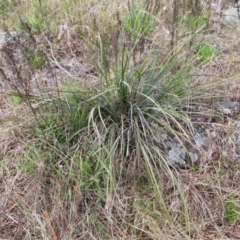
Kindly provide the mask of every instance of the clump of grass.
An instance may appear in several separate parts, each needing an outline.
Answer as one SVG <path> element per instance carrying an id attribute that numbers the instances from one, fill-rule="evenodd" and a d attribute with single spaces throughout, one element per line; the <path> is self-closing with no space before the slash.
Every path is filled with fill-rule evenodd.
<path id="1" fill-rule="evenodd" d="M 97 88 L 90 84 L 80 84 L 79 88 L 59 88 L 57 93 L 41 99 L 40 108 L 33 108 L 31 97 L 26 99 L 39 124 L 35 131 L 36 140 L 34 144 L 39 151 L 31 152 L 30 159 L 23 159 L 20 168 L 25 165 L 31 168 L 36 167 L 44 177 L 43 188 L 40 192 L 47 188 L 51 188 L 51 181 L 56 181 L 55 177 L 62 183 L 64 191 L 69 191 L 67 209 L 72 212 L 71 204 L 75 198 L 74 189 L 78 189 L 84 196 L 79 200 L 82 207 L 96 209 L 98 205 L 105 206 L 106 210 L 111 212 L 112 201 L 118 202 L 120 196 L 129 194 L 124 186 L 125 182 L 132 191 L 139 182 L 139 175 L 147 179 L 146 184 L 153 193 L 155 202 L 147 207 L 150 216 L 153 208 L 159 213 L 150 217 L 157 222 L 162 215 L 169 226 L 174 223 L 190 227 L 188 210 L 183 192 L 169 165 L 168 158 L 169 147 L 162 136 L 167 135 L 174 141 L 184 147 L 192 145 L 194 128 L 190 118 L 200 99 L 208 94 L 214 86 L 201 88 L 197 88 L 191 81 L 191 69 L 195 62 L 194 58 L 185 61 L 187 54 L 187 48 L 192 36 L 180 45 L 172 53 L 168 45 L 165 50 L 161 46 L 154 49 L 155 55 L 146 56 L 140 64 L 132 64 L 135 54 L 135 47 L 141 37 L 150 35 L 150 28 L 144 29 L 140 24 L 144 18 L 148 19 L 149 15 L 143 14 L 139 9 L 133 11 L 134 16 L 130 19 L 123 17 L 127 24 L 126 28 L 119 27 L 120 34 L 123 38 L 119 39 L 117 48 L 118 54 L 115 62 L 110 62 L 106 42 L 98 36 L 98 43 L 95 47 L 99 57 L 97 66 L 99 79 Z M 175 212 L 168 209 L 167 199 L 164 193 L 164 178 L 170 179 L 177 195 L 181 198 L 181 212 Z M 131 25 L 133 20 L 135 30 L 131 39 L 134 44 L 126 45 L 124 41 L 126 35 L 130 35 L 131 31 L 126 30 Z M 131 207 L 128 208 L 124 220 L 130 229 L 136 219 L 130 215 Z M 37 67 L 35 60 L 36 56 L 30 52 L 29 61 L 31 71 L 31 65 Z M 38 153 L 37 159 L 44 158 L 38 165 L 35 160 L 31 165 L 26 163 Z M 110 231 L 109 235 L 114 236 L 113 232 L 107 229 L 114 224 L 108 219 L 108 225 L 103 227 L 104 231 Z M 99 228 L 92 222 L 90 228 L 96 235 Z M 143 237 L 144 228 L 135 232 L 138 237 Z M 94 214 L 86 213 L 94 219 L 101 222 L 100 218 Z M 113 211 L 112 215 L 118 225 L 118 213 Z M 185 160 L 187 164 L 191 165 L 191 158 Z M 47 208 L 47 203 L 42 204 Z M 35 98 L 35 102 L 41 98 Z M 84 210 L 80 213 L 84 216 Z M 150 22 L 143 27 L 149 26 Z M 141 188 L 138 192 L 143 193 Z M 18 79 L 25 81 L 22 77 Z M 9 58 L 14 62 L 14 58 Z"/>
<path id="2" fill-rule="evenodd" d="M 67 90 L 65 97 L 68 101 L 61 100 L 57 105 L 63 114 L 62 118 L 66 118 L 74 131 L 68 140 L 74 144 L 77 140 L 81 147 L 81 151 L 94 161 L 90 164 L 83 164 L 90 170 L 85 172 L 93 174 L 92 179 L 98 183 L 97 191 L 103 200 L 104 193 L 113 197 L 118 193 L 118 186 L 128 179 L 134 180 L 138 174 L 144 174 L 149 180 L 150 185 L 155 194 L 159 206 L 159 210 L 168 221 L 172 222 L 173 218 L 167 207 L 162 190 L 164 186 L 160 183 L 163 175 L 169 175 L 182 197 L 184 209 L 185 223 L 188 224 L 188 215 L 183 196 L 169 165 L 167 158 L 168 149 L 162 137 L 165 134 L 169 135 L 183 146 L 187 143 L 191 145 L 193 128 L 189 115 L 198 103 L 200 95 L 207 94 L 206 88 L 200 89 L 197 93 L 195 86 L 190 84 L 191 80 L 190 69 L 195 61 L 187 62 L 182 61 L 187 43 L 182 45 L 175 54 L 169 54 L 168 51 L 159 53 L 153 58 L 133 67 L 131 63 L 134 51 L 123 45 L 121 49 L 121 55 L 116 63 L 110 65 L 105 61 L 107 54 L 100 38 L 99 49 L 99 64 L 98 68 L 100 74 L 99 85 L 97 89 L 91 86 L 83 90 Z M 189 104 L 186 109 L 186 100 Z M 82 158 L 87 159 L 83 154 Z"/>
<path id="3" fill-rule="evenodd" d="M 219 199 L 223 198 L 224 172 L 218 172 L 219 181 L 210 174 L 225 168 L 216 158 L 210 163 L 200 163 L 196 166 L 192 164 L 188 149 L 194 148 L 194 134 L 197 130 L 194 125 L 201 119 L 206 119 L 205 110 L 209 110 L 208 99 L 219 96 L 217 82 L 202 86 L 193 81 L 193 71 L 198 62 L 198 56 L 210 56 L 204 51 L 190 57 L 192 40 L 204 26 L 184 39 L 178 38 L 173 52 L 169 42 L 165 42 L 163 37 L 158 44 L 145 40 L 150 37 L 155 23 L 151 14 L 140 5 L 133 5 L 121 14 L 117 9 L 114 21 L 109 24 L 107 3 L 89 6 L 93 13 L 97 8 L 105 10 L 100 18 L 104 22 L 104 26 L 96 25 L 94 30 L 92 25 L 88 28 L 89 32 L 80 31 L 84 40 L 91 36 L 88 45 L 94 53 L 96 71 L 94 79 L 97 84 L 92 84 L 92 76 L 79 77 L 78 82 L 65 83 L 69 79 L 61 79 L 62 85 L 46 89 L 38 97 L 29 95 L 31 78 L 23 78 L 23 73 L 9 81 L 16 93 L 15 104 L 19 105 L 19 99 L 29 106 L 37 121 L 24 126 L 30 131 L 22 143 L 25 148 L 13 156 L 6 156 L 7 148 L 0 144 L 5 156 L 0 166 L 0 177 L 11 186 L 11 194 L 6 190 L 4 185 L 0 185 L 0 190 L 4 189 L 3 213 L 0 218 L 4 227 L 0 234 L 8 238 L 7 226 L 11 226 L 12 232 L 21 232 L 20 239 L 42 238 L 49 239 L 53 238 L 53 232 L 61 239 L 110 239 L 114 238 L 129 239 L 205 239 L 212 228 L 219 229 L 214 224 L 220 219 L 217 213 Z M 185 161 L 187 169 L 181 171 L 174 165 L 169 166 L 168 155 L 171 147 L 168 142 L 173 142 L 181 146 L 186 153 Z M 30 48 L 24 73 L 36 73 L 45 63 L 35 49 Z M 237 217 L 231 218 L 236 209 L 231 205 L 228 197 L 224 207 L 226 221 L 231 224 Z M 133 61 L 137 52 L 147 41 L 148 48 L 140 62 Z M 10 58 L 13 72 L 21 73 L 15 58 Z M 34 35 L 46 30 L 30 24 Z M 19 87 L 16 83 L 16 78 L 20 83 L 20 87 L 25 87 L 25 95 L 18 91 Z M 47 52 L 43 56 L 47 58 L 49 48 L 43 49 Z M 84 30 L 82 21 L 78 29 Z M 24 229 L 15 222 L 25 225 Z M 108 36 L 109 32 L 117 35 Z M 118 39 L 113 44 L 111 39 Z M 15 148 L 9 144 L 8 149 Z M 213 225 L 206 226 L 210 221 Z M 127 15 L 128 10 L 132 15 Z"/>

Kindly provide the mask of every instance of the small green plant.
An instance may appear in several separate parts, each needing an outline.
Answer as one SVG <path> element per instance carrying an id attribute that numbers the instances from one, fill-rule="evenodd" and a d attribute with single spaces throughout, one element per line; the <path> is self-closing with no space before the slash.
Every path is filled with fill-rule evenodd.
<path id="1" fill-rule="evenodd" d="M 42 67 L 45 62 L 45 59 L 43 54 L 41 53 L 35 53 L 35 52 L 31 50 L 27 50 L 25 53 L 27 58 L 29 62 L 33 67 L 37 69 Z"/>
<path id="2" fill-rule="evenodd" d="M 11 96 L 12 101 L 15 106 L 17 106 L 21 104 L 22 100 L 18 93 L 12 93 Z"/>
<path id="3" fill-rule="evenodd" d="M 200 62 L 203 63 L 210 60 L 214 57 L 215 53 L 215 50 L 213 46 L 209 44 L 207 44 L 202 42 L 202 43 L 197 44 L 196 48 L 195 46 L 195 51 Z"/>
<path id="4" fill-rule="evenodd" d="M 225 169 L 220 167 L 216 167 L 215 169 L 216 173 L 220 175 L 224 175 L 225 173 Z"/>
<path id="5" fill-rule="evenodd" d="M 225 219 L 228 224 L 233 224 L 238 220 L 239 220 L 240 213 L 239 211 L 239 207 L 237 206 L 237 202 L 235 194 L 231 194 L 226 200 L 224 204 L 224 215 Z"/>

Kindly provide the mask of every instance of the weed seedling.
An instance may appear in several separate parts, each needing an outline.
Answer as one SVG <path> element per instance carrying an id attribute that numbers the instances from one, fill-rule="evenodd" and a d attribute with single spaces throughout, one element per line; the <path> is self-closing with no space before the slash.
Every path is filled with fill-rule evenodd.
<path id="1" fill-rule="evenodd" d="M 239 213 L 236 201 L 236 196 L 233 194 L 231 194 L 226 200 L 224 206 L 224 216 L 227 223 L 231 225 L 235 223 L 238 219 L 239 221 L 240 211 Z"/>
<path id="2" fill-rule="evenodd" d="M 203 43 L 199 43 L 195 48 L 195 51 L 199 60 L 201 63 L 205 63 L 205 62 L 210 60 L 214 57 L 215 53 L 215 50 L 212 45 L 208 44 L 206 44 L 202 42 Z"/>

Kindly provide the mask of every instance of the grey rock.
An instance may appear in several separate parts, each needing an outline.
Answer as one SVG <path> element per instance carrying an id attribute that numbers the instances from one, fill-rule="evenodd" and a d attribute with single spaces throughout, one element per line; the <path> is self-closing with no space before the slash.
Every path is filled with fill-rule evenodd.
<path id="1" fill-rule="evenodd" d="M 20 36 L 21 34 L 20 32 L 14 31 L 10 31 L 9 33 L 5 32 L 0 32 L 0 49 L 1 49 L 9 43 L 14 39 L 14 37 Z"/>
<path id="2" fill-rule="evenodd" d="M 85 66 L 80 62 L 74 59 L 69 59 L 71 60 L 63 60 L 59 62 L 60 65 L 69 72 L 73 75 L 78 75 L 80 71 L 81 72 L 85 72 L 87 71 Z"/>
<path id="3" fill-rule="evenodd" d="M 240 103 L 238 102 L 231 101 L 229 98 L 227 98 L 221 101 L 218 101 L 212 105 L 222 113 L 226 115 L 230 115 L 231 116 L 236 113 L 239 112 L 240 108 Z"/>
<path id="4" fill-rule="evenodd" d="M 220 13 L 223 7 L 223 2 L 221 1 L 213 3 L 209 4 L 211 5 L 211 10 L 212 8 L 215 12 Z"/>
<path id="5" fill-rule="evenodd" d="M 186 151 L 179 145 L 177 145 L 171 149 L 168 153 L 168 164 L 171 166 L 175 164 L 185 165 Z"/>
<path id="6" fill-rule="evenodd" d="M 198 154 L 194 152 L 190 152 L 189 155 L 191 159 L 192 163 L 194 163 L 198 161 L 199 159 L 199 155 Z"/>
<path id="7" fill-rule="evenodd" d="M 194 137 L 196 145 L 198 148 L 201 148 L 208 145 L 208 139 L 200 134 L 198 133 L 196 133 Z"/>
<path id="8" fill-rule="evenodd" d="M 222 14 L 224 18 L 224 20 L 230 24 L 239 25 L 240 27 L 240 19 L 239 21 L 240 15 L 240 9 L 237 7 L 233 8 L 230 8 L 223 11 Z"/>

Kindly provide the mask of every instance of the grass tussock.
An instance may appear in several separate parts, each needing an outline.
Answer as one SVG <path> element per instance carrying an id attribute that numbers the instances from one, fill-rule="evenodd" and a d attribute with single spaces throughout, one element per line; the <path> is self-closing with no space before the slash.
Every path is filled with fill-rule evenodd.
<path id="1" fill-rule="evenodd" d="M 191 239 L 238 239 L 239 211 L 239 143 L 239 130 L 238 113 L 224 114 L 215 108 L 217 102 L 229 98 L 233 101 L 238 101 L 239 77 L 236 52 L 237 34 L 229 36 L 231 29 L 225 28 L 222 36 L 211 30 L 211 16 L 208 3 L 185 1 L 158 2 L 154 1 L 124 1 L 120 3 L 108 1 L 81 1 L 81 3 L 65 1 L 36 1 L 20 2 L 10 1 L 0 4 L 1 19 L 10 37 L 12 28 L 22 33 L 12 37 L 12 41 L 1 49 L 1 65 L 0 160 L 0 238 L 7 239 Z M 13 21 L 13 9 L 19 21 Z"/>

